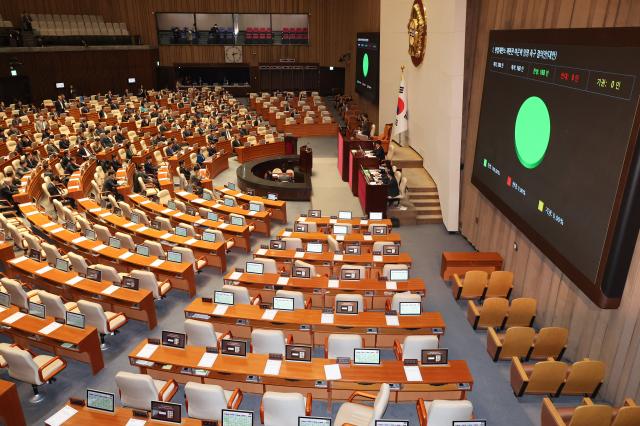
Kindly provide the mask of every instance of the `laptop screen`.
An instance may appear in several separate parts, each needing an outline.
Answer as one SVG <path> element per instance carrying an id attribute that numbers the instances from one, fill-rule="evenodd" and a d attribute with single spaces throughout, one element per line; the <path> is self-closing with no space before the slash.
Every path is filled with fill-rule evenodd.
<path id="1" fill-rule="evenodd" d="M 291 311 L 295 310 L 294 309 L 294 298 L 286 297 L 274 297 L 273 300 L 273 309 Z"/>
<path id="2" fill-rule="evenodd" d="M 172 262 L 181 263 L 182 261 L 182 253 L 177 252 L 173 251 L 169 251 L 168 253 L 167 251 L 167 260 Z"/>
<path id="3" fill-rule="evenodd" d="M 354 364 L 358 365 L 380 365 L 380 349 L 372 349 L 366 348 L 368 349 L 354 349 Z"/>
<path id="4" fill-rule="evenodd" d="M 246 271 L 247 273 L 258 274 L 263 274 L 264 270 L 264 264 L 256 262 L 246 262 Z"/>
<path id="5" fill-rule="evenodd" d="M 253 426 L 253 412 L 236 410 L 222 409 L 222 422 L 221 426 Z"/>
<path id="6" fill-rule="evenodd" d="M 69 311 L 65 311 L 65 323 L 70 326 L 83 329 L 85 328 L 85 317 L 83 314 L 71 312 Z"/>
<path id="7" fill-rule="evenodd" d="M 100 282 L 101 280 L 101 275 L 102 271 L 98 269 L 92 268 L 87 268 L 86 273 L 86 278 L 90 280 Z"/>
<path id="8" fill-rule="evenodd" d="M 308 243 L 307 246 L 307 252 L 314 253 L 322 253 L 323 248 L 322 243 Z"/>
<path id="9" fill-rule="evenodd" d="M 292 361 L 311 362 L 313 348 L 311 346 L 301 345 L 286 345 L 285 356 L 286 361 Z"/>
<path id="10" fill-rule="evenodd" d="M 352 219 L 352 212 L 350 211 L 339 211 L 338 217 L 339 219 L 348 220 Z"/>
<path id="11" fill-rule="evenodd" d="M 234 293 L 232 292 L 220 291 L 215 291 L 214 294 L 214 303 L 219 304 L 229 305 L 233 305 L 234 303 Z"/>
<path id="12" fill-rule="evenodd" d="M 186 343 L 186 334 L 163 330 L 162 333 L 162 345 L 165 346 L 180 348 L 184 348 Z"/>
<path id="13" fill-rule="evenodd" d="M 151 419 L 163 422 L 167 422 L 179 424 L 181 423 L 181 414 L 182 406 L 179 404 L 157 401 L 151 401 Z"/>
<path id="14" fill-rule="evenodd" d="M 115 395 L 111 393 L 103 392 L 91 389 L 87 389 L 86 394 L 86 398 L 87 408 L 102 411 L 114 413 L 115 411 Z"/>
<path id="15" fill-rule="evenodd" d="M 392 281 L 407 281 L 409 278 L 409 270 L 407 269 L 391 269 L 389 273 L 389 280 Z"/>

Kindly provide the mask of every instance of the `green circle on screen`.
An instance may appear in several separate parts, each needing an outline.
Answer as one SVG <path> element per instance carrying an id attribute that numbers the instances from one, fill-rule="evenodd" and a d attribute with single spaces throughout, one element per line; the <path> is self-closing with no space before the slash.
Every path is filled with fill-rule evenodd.
<path id="1" fill-rule="evenodd" d="M 533 169 L 540 165 L 543 160 L 549 144 L 551 127 L 549 111 L 544 101 L 540 97 L 532 96 L 525 100 L 522 104 L 518 112 L 515 125 L 515 146 L 518 159 L 523 166 L 529 169 Z"/>
<path id="2" fill-rule="evenodd" d="M 369 68 L 369 58 L 367 53 L 364 53 L 364 55 L 362 61 L 362 68 L 363 76 L 366 78 L 368 74 Z"/>

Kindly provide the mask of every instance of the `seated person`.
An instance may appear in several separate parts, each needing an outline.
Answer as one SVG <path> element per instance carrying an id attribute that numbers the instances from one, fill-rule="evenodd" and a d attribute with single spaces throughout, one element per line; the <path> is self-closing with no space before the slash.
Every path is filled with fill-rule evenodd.
<path id="1" fill-rule="evenodd" d="M 106 176 L 103 186 L 103 191 L 108 193 L 114 196 L 118 200 L 122 200 L 123 198 L 117 191 L 118 184 L 115 176 L 115 172 L 113 169 L 109 169 Z"/>
<path id="2" fill-rule="evenodd" d="M 18 188 L 12 185 L 7 181 L 5 180 L 0 183 L 0 200 L 5 202 L 1 204 L 8 204 L 17 209 L 17 204 L 14 200 L 12 196 L 18 193 Z"/>
<path id="3" fill-rule="evenodd" d="M 380 141 L 375 141 L 374 145 L 374 149 L 373 152 L 377 159 L 381 162 L 385 160 L 385 153 Z"/>
<path id="4" fill-rule="evenodd" d="M 152 157 L 147 157 L 144 164 L 144 172 L 147 174 L 151 176 L 156 176 L 157 174 L 157 169 L 153 164 L 151 158 Z"/>
<path id="5" fill-rule="evenodd" d="M 184 161 L 185 160 L 181 160 L 179 163 L 179 172 L 184 175 L 188 182 L 190 180 L 191 176 L 191 172 L 188 167 L 185 166 Z"/>
<path id="6" fill-rule="evenodd" d="M 390 169 L 388 173 L 382 172 L 381 178 L 383 183 L 388 184 L 388 193 L 389 203 L 394 201 L 390 199 L 399 195 L 399 188 L 398 183 L 392 171 Z"/>

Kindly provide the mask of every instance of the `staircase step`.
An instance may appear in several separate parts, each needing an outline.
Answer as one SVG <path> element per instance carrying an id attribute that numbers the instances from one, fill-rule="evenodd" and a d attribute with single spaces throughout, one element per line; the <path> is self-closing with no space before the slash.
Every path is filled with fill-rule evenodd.
<path id="1" fill-rule="evenodd" d="M 440 203 L 438 199 L 429 200 L 419 199 L 417 200 L 410 197 L 410 200 L 413 205 L 417 207 L 440 207 Z"/>
<path id="2" fill-rule="evenodd" d="M 439 197 L 437 193 L 419 193 L 409 192 L 408 195 L 410 199 L 415 200 L 439 200 Z"/>
<path id="3" fill-rule="evenodd" d="M 396 159 L 392 160 L 392 164 L 402 169 L 409 168 L 422 168 L 423 166 L 423 162 L 420 158 L 420 160 L 394 160 Z"/>
<path id="4" fill-rule="evenodd" d="M 442 222 L 442 216 L 440 215 L 418 215 L 416 219 L 416 224 L 441 224 Z"/>

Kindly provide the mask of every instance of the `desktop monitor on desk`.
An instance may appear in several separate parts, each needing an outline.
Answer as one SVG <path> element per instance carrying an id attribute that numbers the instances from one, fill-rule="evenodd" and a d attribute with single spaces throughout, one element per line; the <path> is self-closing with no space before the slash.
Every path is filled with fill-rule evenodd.
<path id="1" fill-rule="evenodd" d="M 224 198 L 224 205 L 228 207 L 233 207 L 235 206 L 235 202 L 233 198 Z"/>
<path id="2" fill-rule="evenodd" d="M 370 212 L 369 215 L 369 220 L 382 220 L 383 218 L 383 213 L 381 212 Z"/>
<path id="3" fill-rule="evenodd" d="M 362 348 L 355 348 L 354 351 L 354 365 L 380 365 L 380 349 Z"/>
<path id="4" fill-rule="evenodd" d="M 71 312 L 72 311 L 66 311 L 65 314 L 65 321 L 66 325 L 67 325 L 78 328 L 83 329 L 85 328 L 85 317 L 83 314 Z"/>
<path id="5" fill-rule="evenodd" d="M 336 314 L 347 314 L 354 315 L 358 314 L 358 301 L 351 301 L 343 300 L 336 302 L 336 311 L 335 309 Z"/>
<path id="6" fill-rule="evenodd" d="M 385 225 L 381 225 L 377 226 L 375 224 L 372 228 L 373 234 L 376 235 L 386 235 L 387 233 L 387 228 Z"/>
<path id="7" fill-rule="evenodd" d="M 356 255 L 360 255 L 361 253 L 361 248 L 359 244 L 348 244 L 346 245 L 345 246 L 345 253 L 347 254 Z"/>
<path id="8" fill-rule="evenodd" d="M 175 234 L 182 237 L 187 237 L 187 232 L 188 232 L 187 228 L 182 227 L 180 226 L 176 226 L 175 229 Z"/>
<path id="9" fill-rule="evenodd" d="M 95 231 L 91 229 L 85 229 L 84 234 L 85 238 L 86 238 L 89 240 L 96 241 L 97 238 L 96 235 Z"/>
<path id="10" fill-rule="evenodd" d="M 311 217 L 316 218 L 320 218 L 321 216 L 321 210 L 309 210 L 308 212 L 308 216 Z"/>
<path id="11" fill-rule="evenodd" d="M 488 421 L 484 420 L 468 420 L 466 421 L 454 421 L 452 422 L 452 426 L 486 426 Z"/>
<path id="12" fill-rule="evenodd" d="M 304 267 L 298 266 L 292 268 L 292 276 L 300 278 L 310 278 L 310 268 L 308 267 Z"/>
<path id="13" fill-rule="evenodd" d="M 422 309 L 421 302 L 399 302 L 399 315 L 421 315 Z"/>
<path id="14" fill-rule="evenodd" d="M 162 333 L 162 337 L 161 341 L 163 346 L 173 347 L 177 348 L 184 349 L 186 344 L 186 334 L 163 330 Z"/>
<path id="15" fill-rule="evenodd" d="M 391 269 L 389 273 L 389 280 L 398 282 L 399 281 L 407 281 L 409 278 L 409 270 L 407 269 Z"/>
<path id="16" fill-rule="evenodd" d="M 182 408 L 180 404 L 171 403 L 159 401 L 151 401 L 151 420 L 155 420 L 161 422 L 180 424 L 181 422 L 181 412 Z"/>
<path id="17" fill-rule="evenodd" d="M 271 240 L 270 243 L 270 249 L 273 250 L 285 250 L 286 248 L 286 242 L 282 240 Z"/>
<path id="18" fill-rule="evenodd" d="M 218 221 L 218 214 L 214 212 L 208 212 L 207 215 L 207 219 L 213 221 Z"/>
<path id="19" fill-rule="evenodd" d="M 304 223 L 296 223 L 294 226 L 294 231 L 297 232 L 307 232 L 308 230 L 308 225 Z"/>
<path id="20" fill-rule="evenodd" d="M 249 205 L 249 210 L 252 211 L 257 212 L 261 211 L 262 205 L 258 203 L 252 202 L 250 202 Z"/>
<path id="21" fill-rule="evenodd" d="M 46 309 L 44 304 L 37 303 L 29 301 L 28 304 L 28 311 L 29 315 L 32 315 L 39 318 L 44 319 L 46 316 Z"/>
<path id="22" fill-rule="evenodd" d="M 246 262 L 246 271 L 247 273 L 256 274 L 263 274 L 264 272 L 264 265 L 263 263 L 255 262 Z"/>
<path id="23" fill-rule="evenodd" d="M 203 199 L 207 201 L 211 201 L 213 199 L 212 195 L 208 192 L 203 192 L 202 197 Z"/>
<path id="24" fill-rule="evenodd" d="M 331 426 L 332 422 L 331 418 L 313 417 L 304 416 L 300 416 L 298 419 L 298 426 Z"/>
<path id="25" fill-rule="evenodd" d="M 88 267 L 86 271 L 86 278 L 93 281 L 100 282 L 102 281 L 101 278 L 102 271 L 98 269 Z"/>
<path id="26" fill-rule="evenodd" d="M 86 404 L 88 409 L 102 412 L 111 413 L 115 413 L 115 396 L 114 394 L 91 389 L 86 389 Z"/>
<path id="27" fill-rule="evenodd" d="M 339 211 L 338 218 L 338 219 L 347 220 L 351 220 L 352 218 L 352 212 L 350 211 Z"/>
<path id="28" fill-rule="evenodd" d="M 121 242 L 118 238 L 114 237 L 109 237 L 109 243 L 108 245 L 113 248 L 120 249 L 121 247 Z"/>
<path id="29" fill-rule="evenodd" d="M 182 263 L 182 253 L 177 252 L 173 251 L 169 251 L 168 253 L 167 251 L 167 260 L 171 262 L 180 263 Z"/>
<path id="30" fill-rule="evenodd" d="M 56 258 L 55 267 L 57 269 L 64 272 L 69 272 L 70 268 L 69 263 L 67 260 L 60 258 Z"/>
<path id="31" fill-rule="evenodd" d="M 236 189 L 236 185 L 234 183 L 230 182 L 229 181 L 226 185 L 227 188 L 231 190 L 235 190 Z"/>
<path id="32" fill-rule="evenodd" d="M 279 310 L 292 311 L 294 310 L 294 298 L 288 297 L 273 297 L 273 304 L 272 302 L 273 309 Z"/>
<path id="33" fill-rule="evenodd" d="M 170 199 L 167 203 L 167 208 L 174 210 L 176 210 L 176 205 L 175 201 L 171 200 Z"/>
<path id="34" fill-rule="evenodd" d="M 243 340 L 222 339 L 221 342 L 221 354 L 234 356 L 245 357 L 247 353 L 247 342 Z"/>
<path id="35" fill-rule="evenodd" d="M 136 213 L 132 213 L 130 218 L 131 222 L 136 223 L 134 224 L 139 224 L 140 222 L 139 215 Z"/>
<path id="36" fill-rule="evenodd" d="M 8 293 L 0 292 L 0 306 L 5 308 L 9 308 L 11 305 L 10 300 L 10 296 Z"/>
<path id="37" fill-rule="evenodd" d="M 348 227 L 345 225 L 339 225 L 337 224 L 333 226 L 333 234 L 338 235 L 346 235 L 348 232 Z"/>
<path id="38" fill-rule="evenodd" d="M 423 349 L 421 352 L 421 365 L 448 365 L 448 349 L 444 348 L 440 348 L 438 349 Z"/>
<path id="39" fill-rule="evenodd" d="M 136 245 L 135 248 L 136 253 L 143 256 L 147 256 L 147 258 L 150 254 L 150 251 L 148 246 L 142 245 Z"/>
<path id="40" fill-rule="evenodd" d="M 231 224 L 237 226 L 244 226 L 244 218 L 242 217 L 235 216 L 231 216 Z"/>
<path id="41" fill-rule="evenodd" d="M 394 244 L 390 245 L 384 245 L 383 248 L 382 254 L 386 256 L 390 256 L 391 255 L 395 256 L 399 255 L 400 250 L 400 246 L 397 244 Z"/>
<path id="42" fill-rule="evenodd" d="M 40 262 L 42 259 L 41 252 L 38 250 L 29 249 L 28 253 L 28 257 L 33 260 L 37 262 Z"/>
<path id="43" fill-rule="evenodd" d="M 323 247 L 322 243 L 309 243 L 308 242 L 306 251 L 310 253 L 322 253 L 323 249 Z"/>
<path id="44" fill-rule="evenodd" d="M 360 274 L 360 270 L 358 269 L 342 269 L 340 279 L 343 280 L 359 280 L 361 279 Z"/>
<path id="45" fill-rule="evenodd" d="M 302 345 L 297 345 L 289 344 L 285 346 L 285 360 L 289 361 L 304 362 L 311 362 L 313 349 L 312 346 Z"/>
<path id="46" fill-rule="evenodd" d="M 124 288 L 132 290 L 138 290 L 139 288 L 139 279 L 133 277 L 127 276 L 122 278 L 121 286 Z"/>
<path id="47" fill-rule="evenodd" d="M 234 305 L 234 294 L 233 292 L 221 291 L 214 291 L 214 303 L 218 304 L 227 305 Z"/>
<path id="48" fill-rule="evenodd" d="M 213 232 L 209 230 L 207 230 L 202 233 L 202 240 L 208 242 L 216 242 L 216 234 Z"/>
<path id="49" fill-rule="evenodd" d="M 222 419 L 221 426 L 253 426 L 253 412 L 249 411 L 236 410 L 226 409 L 222 409 Z"/>
<path id="50" fill-rule="evenodd" d="M 267 195 L 267 199 L 273 201 L 277 201 L 278 199 L 278 194 L 274 193 L 268 193 Z"/>

